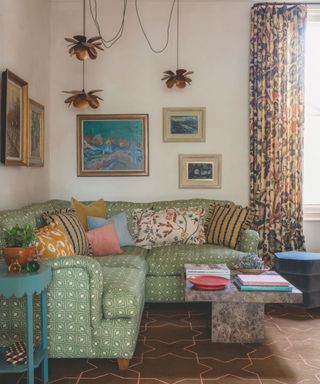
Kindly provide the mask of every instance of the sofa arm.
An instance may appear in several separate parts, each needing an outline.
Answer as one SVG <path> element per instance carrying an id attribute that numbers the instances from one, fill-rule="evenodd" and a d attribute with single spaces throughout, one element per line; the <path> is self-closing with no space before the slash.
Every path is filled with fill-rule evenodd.
<path id="1" fill-rule="evenodd" d="M 100 264 L 91 257 L 85 256 L 75 256 L 73 257 L 63 257 L 48 259 L 42 259 L 41 262 L 50 266 L 51 266 L 53 272 L 52 281 L 49 287 L 48 295 L 55 298 L 61 296 L 61 301 L 68 303 L 75 300 L 81 302 L 83 306 L 88 306 L 90 313 L 90 319 L 92 327 L 95 328 L 101 324 L 102 318 L 102 303 L 103 281 L 102 270 Z M 81 296 L 80 291 L 84 292 L 86 297 Z M 76 297 L 66 297 L 69 292 L 69 296 L 76 295 Z"/>
<path id="2" fill-rule="evenodd" d="M 260 238 L 258 232 L 254 230 L 248 229 L 244 231 L 243 231 L 240 236 L 239 250 L 243 252 L 249 253 L 256 253 L 260 240 Z"/>

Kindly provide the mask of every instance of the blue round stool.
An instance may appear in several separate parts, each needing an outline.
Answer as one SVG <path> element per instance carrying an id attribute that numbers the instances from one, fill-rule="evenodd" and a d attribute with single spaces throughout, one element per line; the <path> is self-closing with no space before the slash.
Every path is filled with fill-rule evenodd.
<path id="1" fill-rule="evenodd" d="M 291 251 L 287 252 L 283 252 L 275 253 L 275 270 L 296 287 L 303 292 L 303 305 L 307 308 L 311 308 L 320 307 L 320 253 L 316 253 L 295 251 Z"/>

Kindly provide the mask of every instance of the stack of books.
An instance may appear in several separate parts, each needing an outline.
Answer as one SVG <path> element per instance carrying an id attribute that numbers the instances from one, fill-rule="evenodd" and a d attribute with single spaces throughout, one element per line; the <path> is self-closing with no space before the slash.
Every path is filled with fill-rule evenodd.
<path id="1" fill-rule="evenodd" d="M 227 264 L 186 264 L 185 266 L 186 278 L 188 278 L 192 276 L 218 276 L 226 278 L 230 280 L 230 269 L 225 265 Z"/>
<path id="2" fill-rule="evenodd" d="M 283 278 L 283 277 L 276 273 L 271 274 L 249 275 L 244 274 L 240 274 L 236 277 L 234 282 L 241 291 L 249 291 L 272 292 L 292 292 L 292 287 L 288 281 Z"/>

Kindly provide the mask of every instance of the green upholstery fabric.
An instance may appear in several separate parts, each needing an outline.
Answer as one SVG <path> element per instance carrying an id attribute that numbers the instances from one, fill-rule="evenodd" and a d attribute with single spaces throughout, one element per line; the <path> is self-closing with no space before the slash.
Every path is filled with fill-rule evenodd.
<path id="1" fill-rule="evenodd" d="M 180 275 L 184 270 L 184 264 L 189 263 L 226 263 L 230 269 L 231 268 L 240 261 L 239 260 L 244 253 L 221 246 L 205 244 L 200 246 L 196 245 L 173 245 L 151 249 L 147 257 L 148 266 L 149 266 L 148 276 L 169 276 Z"/>
<path id="2" fill-rule="evenodd" d="M 185 284 L 185 280 L 183 276 L 148 276 L 146 280 L 146 302 L 185 302 L 184 296 Z"/>
<path id="3" fill-rule="evenodd" d="M 134 353 L 145 297 L 147 302 L 175 302 L 184 301 L 185 280 L 182 274 L 185 262 L 226 262 L 231 268 L 243 253 L 212 245 L 195 246 L 191 245 L 171 245 L 149 251 L 135 246 L 123 248 L 125 254 L 100 257 L 76 256 L 42 260 L 46 264 L 51 265 L 53 272 L 52 281 L 48 290 L 48 314 L 49 356 L 57 358 L 131 358 Z M 25 308 L 23 299 L 5 299 L 0 296 L 0 347 L 25 338 Z M 44 225 L 41 214 L 46 211 L 70 207 L 70 202 L 63 200 L 51 200 L 47 202 L 35 204 L 19 209 L 0 212 L 0 248 L 3 243 L 3 229 L 11 227 L 17 223 L 22 224 L 29 223 L 35 227 Z M 120 212 L 126 212 L 131 233 L 133 233 L 132 220 L 132 211 L 137 208 L 152 208 L 157 210 L 169 207 L 187 208 L 191 206 L 202 206 L 206 209 L 212 200 L 206 199 L 192 199 L 167 202 L 140 203 L 124 202 L 107 202 L 108 215 L 112 216 Z M 255 252 L 259 239 L 257 232 L 248 230 L 241 235 L 240 250 L 247 252 Z M 35 296 L 35 341 L 39 342 L 39 299 Z"/>
<path id="4" fill-rule="evenodd" d="M 129 268 L 113 267 L 111 268 L 105 267 L 102 268 L 103 278 L 103 296 L 102 300 L 103 310 L 103 315 L 105 319 L 132 318 L 140 312 L 141 305 L 143 308 L 144 302 L 145 278 L 145 271 L 134 268 Z"/>
<path id="5" fill-rule="evenodd" d="M 46 225 L 42 218 L 42 214 L 44 211 L 54 209 L 52 204 L 49 200 L 48 202 L 42 203 L 33 204 L 29 206 L 20 209 L 16 209 L 0 211 L 0 248 L 2 248 L 4 244 L 4 229 L 8 229 L 12 227 L 16 224 L 23 225 L 27 224 L 31 224 L 34 228 L 38 228 L 42 226 Z"/>
<path id="6" fill-rule="evenodd" d="M 239 250 L 243 252 L 249 253 L 253 253 L 257 252 L 257 250 L 260 240 L 258 232 L 255 231 L 250 229 L 243 231 L 240 235 Z"/>
<path id="7" fill-rule="evenodd" d="M 112 255 L 101 257 L 95 257 L 95 260 L 100 264 L 102 268 L 112 268 L 116 267 L 123 268 L 132 268 L 136 269 L 141 270 L 146 274 L 147 270 L 147 264 L 144 256 L 139 256 L 131 254 L 125 254 L 123 255 Z M 146 249 L 144 253 L 147 253 Z"/>

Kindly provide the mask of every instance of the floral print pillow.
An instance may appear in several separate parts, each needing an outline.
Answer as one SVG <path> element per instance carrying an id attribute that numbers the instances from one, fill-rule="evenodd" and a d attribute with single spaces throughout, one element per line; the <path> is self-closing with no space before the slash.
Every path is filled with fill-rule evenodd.
<path id="1" fill-rule="evenodd" d="M 150 248 L 168 245 L 171 244 L 202 244 L 205 242 L 204 225 L 204 220 L 205 210 L 202 208 L 189 208 L 186 210 L 182 210 L 175 208 L 167 208 L 166 210 L 156 211 L 149 209 L 136 209 L 133 213 L 135 244 L 145 248 Z"/>

